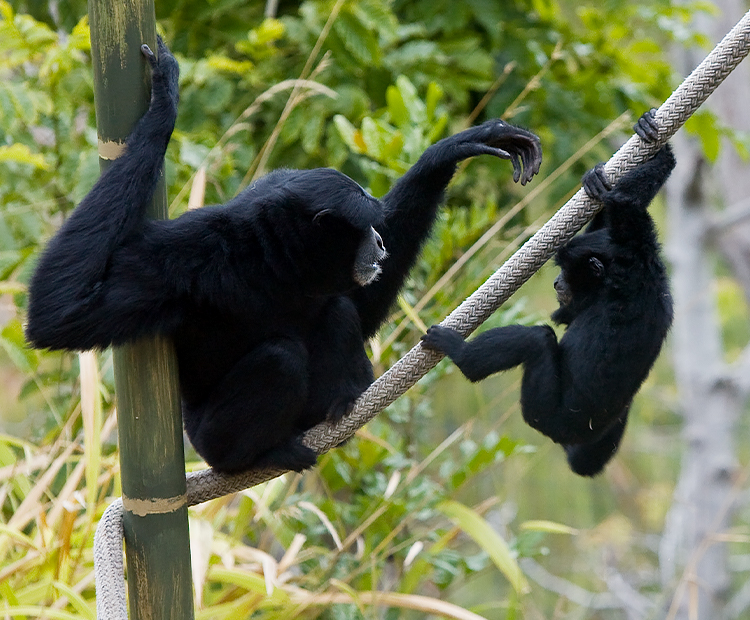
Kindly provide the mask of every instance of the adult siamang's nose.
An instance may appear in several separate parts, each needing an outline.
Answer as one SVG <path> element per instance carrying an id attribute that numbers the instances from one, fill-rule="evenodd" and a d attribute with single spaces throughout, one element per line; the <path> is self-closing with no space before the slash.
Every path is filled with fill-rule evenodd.
<path id="1" fill-rule="evenodd" d="M 381 251 L 385 252 L 385 249 L 383 241 L 381 235 L 375 230 L 373 230 L 375 243 L 376 243 L 378 247 Z"/>

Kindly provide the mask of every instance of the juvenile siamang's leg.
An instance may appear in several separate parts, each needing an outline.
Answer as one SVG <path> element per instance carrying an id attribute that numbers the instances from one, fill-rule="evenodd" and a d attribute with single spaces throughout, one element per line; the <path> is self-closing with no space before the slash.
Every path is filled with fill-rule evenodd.
<path id="1" fill-rule="evenodd" d="M 142 52 L 151 66 L 152 95 L 149 109 L 138 122 L 128 140 L 124 153 L 111 164 L 47 246 L 40 259 L 30 284 L 27 338 L 35 347 L 59 349 L 86 349 L 110 344 L 111 327 L 128 325 L 128 300 L 118 296 L 108 299 L 103 295 L 113 252 L 124 239 L 138 230 L 160 175 L 165 152 L 175 123 L 178 94 L 177 80 L 179 71 L 176 61 L 159 39 L 159 59 L 144 44 Z"/>
<path id="2" fill-rule="evenodd" d="M 559 401 L 559 394 L 557 365 L 558 361 L 558 345 L 555 333 L 550 326 L 530 326 L 511 325 L 486 331 L 467 342 L 454 330 L 439 326 L 432 326 L 422 338 L 424 346 L 445 353 L 456 365 L 468 379 L 474 382 L 479 381 L 494 373 L 509 369 L 521 364 L 525 365 L 524 385 L 526 381 L 526 375 L 532 374 L 532 383 L 538 384 L 545 395 L 538 395 L 531 405 L 540 409 L 551 394 L 550 406 L 554 409 Z"/>
<path id="3" fill-rule="evenodd" d="M 366 338 L 374 333 L 386 317 L 433 224 L 444 190 L 451 179 L 459 162 L 470 157 L 487 154 L 512 161 L 515 180 L 525 184 L 538 172 L 542 158 L 539 140 L 533 133 L 497 120 L 492 120 L 444 139 L 429 147 L 412 167 L 394 186 L 382 200 L 384 207 L 384 221 L 376 227 L 388 252 L 388 257 L 382 264 L 383 270 L 377 281 L 355 291 L 351 294 L 361 318 L 362 332 Z"/>
<path id="4" fill-rule="evenodd" d="M 655 119 L 657 108 L 652 108 L 644 113 L 639 119 L 633 127 L 635 132 L 644 142 L 651 143 L 655 142 L 658 137 L 658 126 Z"/>
<path id="5" fill-rule="evenodd" d="M 272 466 L 300 471 L 313 465 L 317 459 L 315 453 L 300 443 L 298 421 L 307 398 L 308 388 L 308 361 L 305 348 L 301 342 L 289 339 L 279 339 L 265 342 L 239 361 L 204 402 L 184 404 L 183 411 L 186 431 L 197 452 L 212 466 L 218 470 L 228 472 L 244 471 L 254 466 Z"/>
<path id="6" fill-rule="evenodd" d="M 579 407 L 580 395 L 571 385 L 575 369 L 565 368 L 561 349 L 554 332 L 550 326 L 526 326 L 513 325 L 489 330 L 467 342 L 454 330 L 438 326 L 431 327 L 422 339 L 425 346 L 446 353 L 470 381 L 479 381 L 494 373 L 523 364 L 524 368 L 521 390 L 521 407 L 525 422 L 558 443 L 580 443 L 582 435 L 588 430 L 588 419 Z"/>
<path id="7" fill-rule="evenodd" d="M 374 378 L 371 364 L 365 352 L 358 314 L 353 303 L 349 298 L 342 296 L 331 299 L 322 309 L 306 340 L 310 361 L 310 381 L 308 402 L 300 422 L 301 426 L 308 428 L 327 419 L 336 422 L 350 411 L 354 402 L 372 382 Z"/>
<path id="8" fill-rule="evenodd" d="M 599 439 L 590 443 L 564 446 L 571 470 L 577 474 L 584 476 L 594 476 L 600 473 L 617 451 L 624 433 L 627 421 L 627 409 Z"/>

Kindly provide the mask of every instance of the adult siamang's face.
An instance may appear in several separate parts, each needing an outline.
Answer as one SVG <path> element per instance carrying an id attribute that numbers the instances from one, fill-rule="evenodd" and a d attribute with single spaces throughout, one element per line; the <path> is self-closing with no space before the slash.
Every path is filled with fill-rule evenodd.
<path id="1" fill-rule="evenodd" d="M 561 271 L 555 279 L 553 284 L 555 289 L 558 303 L 561 307 L 569 305 L 572 300 L 572 293 L 569 285 L 566 280 L 562 271 Z"/>
<path id="2" fill-rule="evenodd" d="M 372 226 L 367 232 L 366 232 L 357 250 L 352 273 L 353 278 L 356 283 L 361 286 L 365 286 L 375 280 L 380 274 L 382 270 L 380 263 L 387 255 L 381 236 Z"/>
<path id="3" fill-rule="evenodd" d="M 347 281 L 347 286 L 366 286 L 376 279 L 382 271 L 380 263 L 386 256 L 386 249 L 376 227 L 383 217 L 383 204 L 346 175 L 331 169 L 316 169 L 302 174 L 300 180 L 309 191 L 303 194 L 301 188 L 295 188 L 313 224 L 311 239 L 317 237 L 318 250 L 314 254 L 323 261 L 320 268 L 332 274 L 327 283 L 338 289 L 343 283 L 334 284 L 335 274 L 343 275 Z"/>
<path id="4" fill-rule="evenodd" d="M 314 219 L 307 235 L 308 249 L 306 255 L 310 258 L 312 271 L 311 278 L 307 283 L 319 294 L 339 293 L 370 284 L 379 276 L 382 270 L 381 263 L 387 255 L 381 235 L 371 226 L 362 227 L 354 225 L 350 220 L 332 212 L 324 212 Z"/>

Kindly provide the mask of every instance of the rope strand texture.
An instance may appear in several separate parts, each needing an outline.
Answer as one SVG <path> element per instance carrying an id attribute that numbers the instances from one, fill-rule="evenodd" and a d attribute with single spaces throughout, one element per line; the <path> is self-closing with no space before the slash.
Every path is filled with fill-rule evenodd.
<path id="1" fill-rule="evenodd" d="M 488 318 L 564 244 L 589 221 L 599 209 L 581 189 L 528 241 L 473 294 L 441 323 L 467 336 Z M 650 158 L 684 123 L 731 72 L 750 53 L 750 10 L 656 112 L 655 119 L 659 130 L 657 142 L 647 144 L 634 134 L 605 165 L 605 171 L 614 183 L 627 172 Z M 335 425 L 324 422 L 305 432 L 303 443 L 321 455 L 353 436 L 355 432 L 403 394 L 440 361 L 443 355 L 424 349 L 418 344 L 370 386 L 357 401 L 352 413 Z M 95 541 L 95 564 L 97 591 L 97 618 L 109 620 L 127 620 L 122 611 L 125 599 L 122 569 L 122 505 L 119 499 L 102 516 Z M 245 489 L 277 477 L 285 472 L 276 469 L 254 470 L 234 475 L 226 475 L 208 469 L 187 475 L 187 493 L 189 506 Z"/>

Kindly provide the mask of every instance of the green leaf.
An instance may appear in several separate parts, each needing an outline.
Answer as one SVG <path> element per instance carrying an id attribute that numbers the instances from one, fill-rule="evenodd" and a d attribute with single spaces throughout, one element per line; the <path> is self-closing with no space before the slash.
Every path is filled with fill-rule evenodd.
<path id="1" fill-rule="evenodd" d="M 365 117 L 362 122 L 361 131 L 362 136 L 366 149 L 366 153 L 381 162 L 384 159 L 386 151 L 392 140 L 393 136 L 394 130 L 382 121 L 374 119 L 370 117 Z"/>
<path id="2" fill-rule="evenodd" d="M 379 43 L 374 33 L 368 29 L 350 13 L 342 12 L 334 23 L 334 30 L 347 50 L 360 65 L 379 66 L 381 63 L 381 55 Z"/>
<path id="3" fill-rule="evenodd" d="M 248 39 L 254 46 L 267 45 L 276 42 L 285 34 L 285 28 L 283 23 L 277 19 L 273 18 L 266 18 L 258 27 L 251 30 L 248 34 Z"/>
<path id="4" fill-rule="evenodd" d="M 3 612 L 6 617 L 10 617 L 29 616 L 35 618 L 40 618 L 44 617 L 53 620 L 82 620 L 79 614 L 59 610 L 51 609 L 47 607 L 27 605 L 29 606 L 9 606 L 3 608 Z"/>
<path id="5" fill-rule="evenodd" d="M 435 82 L 429 82 L 425 99 L 427 120 L 431 121 L 434 119 L 437 106 L 443 95 L 443 89 Z"/>
<path id="6" fill-rule="evenodd" d="M 417 90 L 410 80 L 405 75 L 399 75 L 396 80 L 396 85 L 406 108 L 412 121 L 417 124 L 425 123 L 427 120 L 426 106 L 419 97 Z"/>
<path id="7" fill-rule="evenodd" d="M 488 554 L 495 565 L 506 577 L 518 594 L 523 594 L 529 591 L 529 585 L 505 540 L 474 510 L 456 501 L 449 500 L 439 503 L 437 508 L 465 532 Z"/>
<path id="8" fill-rule="evenodd" d="M 389 85 L 386 91 L 386 99 L 388 111 L 391 121 L 397 126 L 404 126 L 409 121 L 409 113 L 400 91 L 395 85 Z"/>
<path id="9" fill-rule="evenodd" d="M 26 286 L 18 282 L 0 281 L 0 295 L 21 293 L 26 291 Z"/>
<path id="10" fill-rule="evenodd" d="M 0 333 L 0 344 L 16 367 L 23 372 L 27 373 L 31 373 L 35 371 L 38 363 L 36 352 L 27 346 L 25 339 L 21 322 L 17 319 L 12 319 L 6 325 Z"/>
<path id="11" fill-rule="evenodd" d="M 546 520 L 531 520 L 522 523 L 520 526 L 520 530 L 536 531 L 549 533 L 575 535 L 579 534 L 578 530 L 569 526 L 555 522 Z"/>
<path id="12" fill-rule="evenodd" d="M 266 597 L 266 603 L 271 604 L 288 604 L 290 600 L 288 593 L 282 589 L 278 588 L 274 588 L 270 595 L 267 592 L 267 586 L 266 581 L 263 576 L 253 572 L 228 569 L 221 568 L 217 566 L 213 566 L 209 572 L 209 581 L 235 585 L 248 591 L 257 593 Z"/>
<path id="13" fill-rule="evenodd" d="M 359 133 L 354 125 L 342 115 L 336 115 L 334 118 L 334 124 L 341 137 L 348 147 L 355 152 L 359 153 L 363 152 L 366 147 L 362 141 L 360 136 L 356 135 Z"/>
<path id="14" fill-rule="evenodd" d="M 25 145 L 18 143 L 7 146 L 0 146 L 0 162 L 15 162 L 30 165 L 42 170 L 47 170 L 48 166 L 41 154 L 34 153 Z"/>
<path id="15" fill-rule="evenodd" d="M 243 76 L 249 72 L 254 66 L 250 60 L 238 61 L 219 54 L 209 56 L 207 61 L 209 67 L 227 73 Z"/>
<path id="16" fill-rule="evenodd" d="M 10 274 L 20 263 L 24 259 L 24 254 L 21 252 L 13 250 L 9 250 L 5 251 L 0 251 L 0 279 L 6 279 Z M 13 283 L 2 282 L 2 284 L 11 284 Z"/>
<path id="17" fill-rule="evenodd" d="M 59 593 L 67 597 L 71 604 L 79 613 L 81 617 L 90 620 L 96 620 L 96 612 L 94 606 L 90 604 L 77 592 L 71 587 L 63 582 L 57 580 L 52 582 L 52 584 Z"/>
<path id="18" fill-rule="evenodd" d="M 30 549 L 38 549 L 38 547 L 33 540 L 20 531 L 6 525 L 0 523 L 0 534 L 1 534 Z"/>

